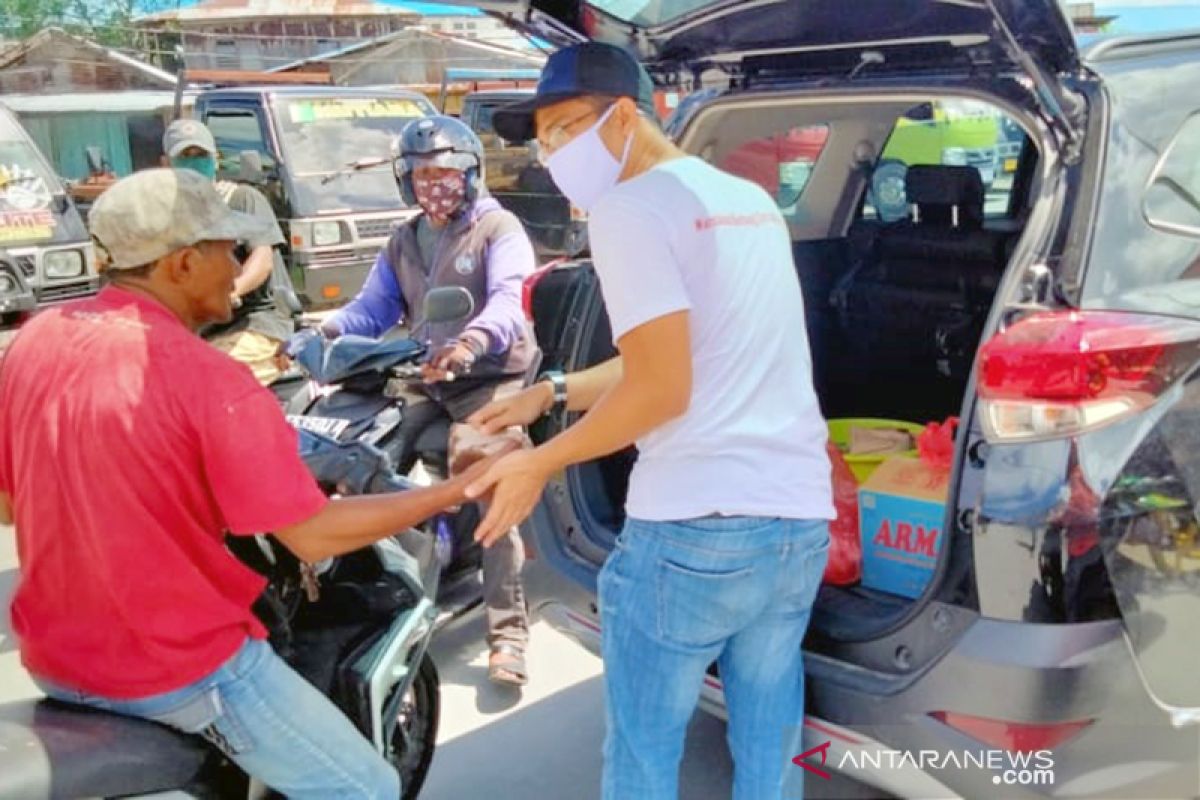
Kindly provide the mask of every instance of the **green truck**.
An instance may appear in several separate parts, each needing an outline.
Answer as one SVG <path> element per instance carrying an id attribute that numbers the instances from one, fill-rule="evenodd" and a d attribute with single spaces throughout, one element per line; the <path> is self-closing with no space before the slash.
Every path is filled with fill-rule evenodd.
<path id="1" fill-rule="evenodd" d="M 908 167 L 916 165 L 954 165 L 974 167 L 978 170 L 985 186 L 990 189 L 1000 173 L 1015 170 L 1015 158 L 1001 157 L 1002 118 L 992 106 L 968 100 L 947 100 L 921 104 L 900 119 L 886 145 L 872 177 L 870 201 L 881 217 L 888 221 L 902 218 L 908 211 L 905 189 L 905 178 Z"/>

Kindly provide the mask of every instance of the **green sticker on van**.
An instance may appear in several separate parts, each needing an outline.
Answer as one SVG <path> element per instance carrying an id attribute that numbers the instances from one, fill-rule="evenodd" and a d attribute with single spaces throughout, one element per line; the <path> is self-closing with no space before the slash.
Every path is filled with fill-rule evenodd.
<path id="1" fill-rule="evenodd" d="M 327 120 L 397 118 L 412 118 L 424 116 L 423 108 L 414 101 L 401 99 L 339 98 L 335 99 L 316 99 L 293 101 L 288 106 L 290 121 L 294 123 L 312 123 Z"/>

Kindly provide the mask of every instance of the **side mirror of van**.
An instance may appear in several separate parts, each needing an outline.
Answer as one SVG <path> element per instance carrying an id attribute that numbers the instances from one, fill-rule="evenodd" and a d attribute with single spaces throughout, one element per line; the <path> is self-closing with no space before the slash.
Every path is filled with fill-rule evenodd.
<path id="1" fill-rule="evenodd" d="M 284 316 L 293 317 L 299 316 L 303 311 L 302 305 L 294 290 L 288 287 L 278 286 L 273 289 L 272 295 L 275 306 Z"/>
<path id="2" fill-rule="evenodd" d="M 437 288 L 430 291 L 425 295 L 423 305 L 423 315 L 426 322 L 439 323 L 454 322 L 469 318 L 475 310 L 474 298 L 466 288 L 459 286 Z"/>
<path id="3" fill-rule="evenodd" d="M 238 178 L 241 182 L 258 185 L 266 181 L 266 175 L 261 155 L 258 151 L 250 150 L 245 150 L 240 152 L 239 159 L 240 168 Z"/>
<path id="4" fill-rule="evenodd" d="M 104 160 L 101 148 L 96 146 L 89 146 L 85 148 L 85 155 L 89 171 L 91 175 L 102 175 L 105 171 L 105 167 Z"/>
<path id="5" fill-rule="evenodd" d="M 904 114 L 904 118 L 917 122 L 927 122 L 935 120 L 935 113 L 932 103 L 926 102 L 915 106 Z"/>

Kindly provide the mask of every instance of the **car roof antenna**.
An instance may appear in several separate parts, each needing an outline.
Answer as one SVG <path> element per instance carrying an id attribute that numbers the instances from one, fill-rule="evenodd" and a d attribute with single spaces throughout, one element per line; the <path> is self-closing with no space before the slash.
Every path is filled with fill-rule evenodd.
<path id="1" fill-rule="evenodd" d="M 848 82 L 854 80 L 862 70 L 869 66 L 881 65 L 885 63 L 886 59 L 881 51 L 866 50 L 861 53 L 859 63 L 852 69 L 847 78 Z"/>

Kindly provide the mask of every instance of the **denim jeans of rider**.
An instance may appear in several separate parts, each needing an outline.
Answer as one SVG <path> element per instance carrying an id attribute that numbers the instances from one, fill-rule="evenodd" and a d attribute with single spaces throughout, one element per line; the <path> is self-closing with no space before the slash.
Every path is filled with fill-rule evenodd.
<path id="1" fill-rule="evenodd" d="M 680 767 L 686 731 L 709 665 L 718 663 L 729 715 L 727 737 L 734 760 L 734 800 L 780 800 L 787 777 L 788 800 L 796 797 L 791 758 L 800 752 L 799 732 L 803 724 L 804 684 L 801 645 L 827 557 L 829 539 L 827 522 L 740 517 L 713 517 L 679 522 L 628 521 L 599 577 L 607 719 L 602 797 L 606 800 L 677 800 Z"/>
<path id="2" fill-rule="evenodd" d="M 265 641 L 248 640 L 239 651 L 215 672 L 191 685 L 172 692 L 136 700 L 114 700 L 88 695 L 38 680 L 42 690 L 55 699 L 155 721 L 190 734 L 201 735 L 231 758 L 241 769 L 287 797 L 301 799 L 396 800 L 400 793 L 399 775 L 333 703 L 286 664 Z"/>

